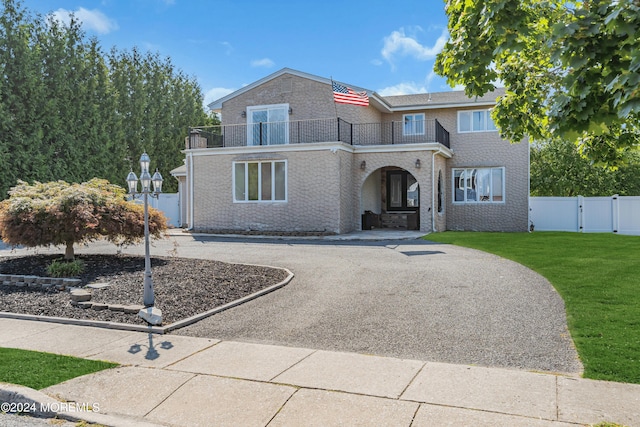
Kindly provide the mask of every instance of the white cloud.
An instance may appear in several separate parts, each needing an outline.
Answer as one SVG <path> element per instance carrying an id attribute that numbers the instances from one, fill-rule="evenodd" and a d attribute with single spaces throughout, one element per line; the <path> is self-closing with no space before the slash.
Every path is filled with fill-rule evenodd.
<path id="1" fill-rule="evenodd" d="M 225 54 L 226 55 L 228 56 L 229 55 L 233 52 L 233 47 L 229 42 L 225 41 L 221 42 L 218 43 L 224 48 Z"/>
<path id="2" fill-rule="evenodd" d="M 70 24 L 72 14 L 82 23 L 82 27 L 86 30 L 92 30 L 99 34 L 106 34 L 119 28 L 116 22 L 108 17 L 100 11 L 96 9 L 90 10 L 81 7 L 75 11 L 71 11 L 64 9 L 59 9 L 52 14 L 54 19 L 66 25 Z"/>
<path id="3" fill-rule="evenodd" d="M 404 95 L 421 93 L 425 93 L 429 90 L 425 86 L 418 83 L 412 82 L 405 82 L 392 86 L 387 87 L 377 91 L 380 95 L 385 96 Z"/>
<path id="4" fill-rule="evenodd" d="M 387 87 L 377 91 L 380 95 L 385 96 L 404 95 L 426 93 L 430 92 L 430 87 L 432 82 L 437 76 L 433 70 L 425 77 L 424 82 L 420 83 L 414 82 L 403 82 L 396 85 Z"/>
<path id="5" fill-rule="evenodd" d="M 254 67 L 259 67 L 270 68 L 274 66 L 275 64 L 271 59 L 267 58 L 262 58 L 264 59 L 260 59 L 251 61 L 251 66 Z"/>
<path id="6" fill-rule="evenodd" d="M 208 90 L 204 94 L 204 102 L 205 106 L 216 100 L 221 98 L 235 91 L 236 89 L 223 88 L 217 87 L 219 88 L 212 88 Z"/>
<path id="7" fill-rule="evenodd" d="M 384 38 L 384 45 L 381 52 L 383 58 L 393 65 L 393 59 L 398 56 L 410 56 L 420 61 L 425 61 L 433 59 L 443 48 L 448 38 L 448 34 L 445 29 L 432 46 L 424 46 L 414 37 L 406 35 L 404 28 L 400 28 Z"/>

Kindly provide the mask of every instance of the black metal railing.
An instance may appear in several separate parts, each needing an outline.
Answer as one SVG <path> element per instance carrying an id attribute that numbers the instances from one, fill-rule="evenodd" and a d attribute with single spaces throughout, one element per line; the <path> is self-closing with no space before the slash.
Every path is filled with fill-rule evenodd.
<path id="1" fill-rule="evenodd" d="M 250 124 L 222 125 L 206 127 L 195 127 L 190 129 L 190 134 L 186 141 L 186 149 L 292 144 L 296 144 L 338 141 L 353 145 L 381 145 L 437 142 L 450 148 L 449 133 L 437 120 L 414 121 L 410 123 L 399 122 L 365 123 L 352 124 L 340 118 L 328 119 L 305 120 L 282 122 L 265 122 Z"/>

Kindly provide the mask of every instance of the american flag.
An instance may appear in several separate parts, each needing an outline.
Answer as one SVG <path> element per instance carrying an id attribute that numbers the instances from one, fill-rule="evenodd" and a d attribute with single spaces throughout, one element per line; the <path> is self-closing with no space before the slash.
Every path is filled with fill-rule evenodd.
<path id="1" fill-rule="evenodd" d="M 340 84 L 332 81 L 332 87 L 334 98 L 335 103 L 349 104 L 361 106 L 369 106 L 369 99 L 366 91 L 356 93 L 352 89 Z"/>

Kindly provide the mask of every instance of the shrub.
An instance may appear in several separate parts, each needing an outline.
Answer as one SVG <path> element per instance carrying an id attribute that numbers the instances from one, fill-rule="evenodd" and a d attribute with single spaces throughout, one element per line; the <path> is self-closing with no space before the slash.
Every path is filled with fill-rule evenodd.
<path id="1" fill-rule="evenodd" d="M 57 259 L 52 262 L 47 268 L 47 272 L 49 276 L 58 278 L 65 277 L 72 277 L 80 275 L 85 269 L 85 264 L 81 260 L 77 259 L 71 261 L 62 259 Z"/>

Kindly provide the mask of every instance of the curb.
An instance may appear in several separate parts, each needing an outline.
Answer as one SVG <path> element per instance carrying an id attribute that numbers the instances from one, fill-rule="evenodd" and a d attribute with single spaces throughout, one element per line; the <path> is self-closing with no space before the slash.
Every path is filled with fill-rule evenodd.
<path id="1" fill-rule="evenodd" d="M 71 325 L 96 327 L 136 332 L 140 332 L 160 334 L 164 334 L 176 329 L 182 328 L 198 321 L 239 305 L 274 291 L 286 285 L 293 279 L 294 275 L 289 269 L 281 267 L 268 267 L 280 269 L 288 273 L 288 276 L 280 282 L 231 302 L 185 319 L 180 320 L 165 326 L 149 326 L 102 321 L 32 315 L 6 312 L 0 312 L 0 318 L 8 318 L 22 320 L 29 320 Z"/>
<path id="2" fill-rule="evenodd" d="M 98 424 L 111 427 L 159 427 L 162 425 L 139 420 L 86 411 L 81 412 L 56 410 L 58 408 L 64 408 L 74 402 L 61 402 L 39 391 L 24 386 L 5 383 L 0 383 L 0 402 L 6 404 L 21 404 L 29 408 L 29 411 L 23 411 L 23 415 L 42 418 L 58 418 L 73 422 L 84 421 L 94 424 Z"/>

